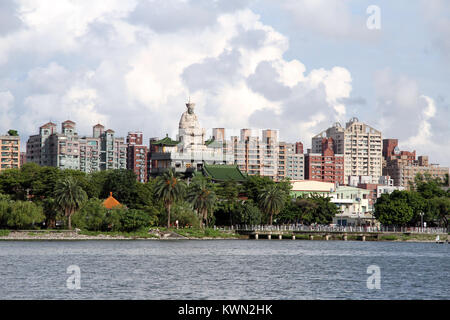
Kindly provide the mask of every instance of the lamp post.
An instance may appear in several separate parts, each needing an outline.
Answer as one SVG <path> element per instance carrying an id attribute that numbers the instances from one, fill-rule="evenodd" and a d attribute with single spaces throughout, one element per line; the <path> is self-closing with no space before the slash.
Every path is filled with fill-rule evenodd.
<path id="1" fill-rule="evenodd" d="M 423 232 L 423 220 L 424 212 L 421 212 L 419 213 L 421 217 L 421 232 Z"/>

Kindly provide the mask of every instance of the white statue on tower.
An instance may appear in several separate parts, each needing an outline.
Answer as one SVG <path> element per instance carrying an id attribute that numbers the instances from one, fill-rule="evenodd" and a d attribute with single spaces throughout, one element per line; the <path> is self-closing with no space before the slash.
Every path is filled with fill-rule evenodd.
<path id="1" fill-rule="evenodd" d="M 201 151 L 206 149 L 205 143 L 205 129 L 201 128 L 199 124 L 197 116 L 194 111 L 195 104 L 190 102 L 190 98 L 188 103 L 186 103 L 187 110 L 182 115 L 179 124 L 179 131 L 178 140 L 181 142 L 179 146 L 181 148 L 180 152 L 194 151 Z"/>

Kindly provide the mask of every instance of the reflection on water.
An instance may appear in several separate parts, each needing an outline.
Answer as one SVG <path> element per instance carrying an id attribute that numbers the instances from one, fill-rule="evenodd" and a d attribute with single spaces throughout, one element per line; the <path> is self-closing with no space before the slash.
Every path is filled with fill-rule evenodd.
<path id="1" fill-rule="evenodd" d="M 0 242 L 0 299 L 296 299 L 449 299 L 450 277 L 447 269 L 450 264 L 450 246 L 427 243 L 370 242 L 266 240 L 252 241 L 236 240 L 192 241 L 63 241 Z M 66 270 L 72 264 L 81 268 L 81 290 L 71 290 L 66 287 L 67 274 Z M 381 290 L 367 290 L 368 265 L 378 265 L 381 270 Z"/>

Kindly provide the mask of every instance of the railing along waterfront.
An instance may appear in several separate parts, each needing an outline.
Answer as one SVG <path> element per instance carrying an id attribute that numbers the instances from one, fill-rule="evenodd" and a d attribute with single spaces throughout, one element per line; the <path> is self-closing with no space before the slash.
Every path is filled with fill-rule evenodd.
<path id="1" fill-rule="evenodd" d="M 218 229 L 224 230 L 243 231 L 258 231 L 287 232 L 291 231 L 306 232 L 363 232 L 368 233 L 372 232 L 375 233 L 412 233 L 435 234 L 447 233 L 447 228 L 415 227 L 406 227 L 384 226 L 379 227 L 363 226 L 340 226 L 318 225 L 310 225 L 312 226 L 291 224 L 289 225 L 237 225 L 229 227 L 219 227 Z"/>

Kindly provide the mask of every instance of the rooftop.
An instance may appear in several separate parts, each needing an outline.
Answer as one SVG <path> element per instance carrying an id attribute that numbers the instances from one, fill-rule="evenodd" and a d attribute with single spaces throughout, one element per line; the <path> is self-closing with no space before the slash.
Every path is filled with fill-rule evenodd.
<path id="1" fill-rule="evenodd" d="M 179 144 L 181 142 L 179 141 L 175 141 L 171 139 L 167 134 L 166 137 L 160 140 L 151 142 L 152 145 L 160 145 L 171 146 L 175 146 Z"/>
<path id="2" fill-rule="evenodd" d="M 243 182 L 248 178 L 240 170 L 237 165 L 211 165 L 205 164 L 203 168 L 203 173 L 214 181 L 228 181 L 230 180 L 238 182 Z"/>
<path id="3" fill-rule="evenodd" d="M 112 192 L 110 192 L 110 196 L 103 202 L 103 206 L 108 209 L 111 209 L 117 207 L 122 207 L 122 204 L 118 201 L 112 196 Z"/>

